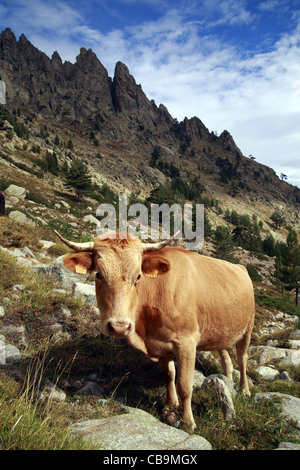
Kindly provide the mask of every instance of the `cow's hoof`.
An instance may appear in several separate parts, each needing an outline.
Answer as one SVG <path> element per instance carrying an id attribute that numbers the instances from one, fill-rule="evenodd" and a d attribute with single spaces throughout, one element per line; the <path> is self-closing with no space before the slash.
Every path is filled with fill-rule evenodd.
<path id="1" fill-rule="evenodd" d="M 193 434 L 195 429 L 196 429 L 196 425 L 194 421 L 189 423 L 186 422 L 181 420 L 180 423 L 180 429 L 190 434 Z"/>
<path id="2" fill-rule="evenodd" d="M 162 412 L 162 417 L 163 421 L 169 425 L 174 426 L 175 423 L 179 421 L 179 418 L 177 413 L 173 408 L 165 407 Z"/>

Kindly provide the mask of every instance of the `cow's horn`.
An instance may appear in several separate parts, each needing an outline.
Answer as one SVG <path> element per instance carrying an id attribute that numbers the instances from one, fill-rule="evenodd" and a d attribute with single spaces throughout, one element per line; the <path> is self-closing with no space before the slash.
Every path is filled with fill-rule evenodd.
<path id="1" fill-rule="evenodd" d="M 92 251 L 94 248 L 94 243 L 92 240 L 91 242 L 77 243 L 69 241 L 66 239 L 60 234 L 55 230 L 54 231 L 59 238 L 68 246 L 76 251 Z"/>
<path id="2" fill-rule="evenodd" d="M 143 251 L 146 252 L 158 250 L 170 244 L 175 237 L 181 232 L 179 231 L 172 236 L 172 237 L 167 240 L 161 242 L 153 243 L 144 243 L 142 244 L 143 248 Z"/>

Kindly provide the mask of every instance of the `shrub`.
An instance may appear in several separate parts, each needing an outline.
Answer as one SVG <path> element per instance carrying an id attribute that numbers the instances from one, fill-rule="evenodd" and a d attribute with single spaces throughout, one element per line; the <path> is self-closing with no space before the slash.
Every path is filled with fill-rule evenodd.
<path id="1" fill-rule="evenodd" d="M 250 277 L 253 281 L 260 281 L 261 279 L 261 277 L 256 268 L 254 265 L 247 265 L 246 268 Z"/>

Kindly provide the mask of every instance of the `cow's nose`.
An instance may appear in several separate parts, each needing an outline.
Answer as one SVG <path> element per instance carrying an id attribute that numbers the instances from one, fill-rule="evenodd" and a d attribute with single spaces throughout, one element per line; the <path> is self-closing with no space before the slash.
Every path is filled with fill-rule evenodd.
<path id="1" fill-rule="evenodd" d="M 123 336 L 127 336 L 130 332 L 131 328 L 131 324 L 130 322 L 118 321 L 109 321 L 108 324 L 109 331 L 112 336 L 118 336 L 122 337 Z"/>

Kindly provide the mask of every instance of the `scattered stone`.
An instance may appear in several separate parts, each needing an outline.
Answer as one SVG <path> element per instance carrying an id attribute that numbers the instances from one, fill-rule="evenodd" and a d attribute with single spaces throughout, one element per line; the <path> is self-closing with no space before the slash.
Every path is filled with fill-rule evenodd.
<path id="1" fill-rule="evenodd" d="M 237 394 L 238 393 L 237 390 L 235 383 L 224 375 L 222 374 L 212 374 L 206 377 L 202 388 L 204 388 L 212 381 L 216 378 L 223 381 L 229 390 L 231 395 L 231 396 L 235 397 Z"/>
<path id="2" fill-rule="evenodd" d="M 3 306 L 0 306 L 0 318 L 3 318 L 5 316 L 5 312 Z"/>
<path id="3" fill-rule="evenodd" d="M 77 282 L 81 282 L 87 278 L 87 275 L 78 274 L 74 273 L 64 267 L 63 260 L 64 256 L 62 255 L 49 264 L 39 264 L 35 266 L 32 266 L 33 271 L 55 277 L 67 291 L 72 292 L 73 284 Z"/>
<path id="4" fill-rule="evenodd" d="M 55 243 L 51 241 L 43 240 L 39 240 L 39 244 L 41 244 L 45 250 L 46 249 L 47 249 L 54 245 L 55 245 Z"/>
<path id="5" fill-rule="evenodd" d="M 278 379 L 284 381 L 288 382 L 292 382 L 293 381 L 290 376 L 288 372 L 286 371 L 284 371 L 279 374 Z"/>
<path id="6" fill-rule="evenodd" d="M 80 435 L 83 439 L 93 441 L 94 444 L 99 445 L 99 449 L 122 450 L 193 450 L 212 450 L 212 446 L 207 440 L 200 436 L 192 435 L 161 422 L 143 410 L 128 407 L 124 407 L 124 414 L 98 420 L 92 420 L 74 424 L 70 429 L 73 434 Z"/>
<path id="7" fill-rule="evenodd" d="M 69 308 L 62 304 L 61 305 L 57 305 L 57 306 L 53 312 L 58 322 L 64 322 L 66 319 L 71 317 L 72 315 L 71 310 L 70 312 Z M 63 290 L 65 294 L 65 292 L 67 291 Z M 61 289 L 56 289 L 59 290 Z M 59 293 L 61 293 L 60 291 Z"/>
<path id="8" fill-rule="evenodd" d="M 42 393 L 39 394 L 39 400 L 43 402 L 47 400 L 52 400 L 57 402 L 61 402 L 65 400 L 66 398 L 66 393 L 60 389 L 60 388 L 48 381 Z"/>
<path id="9" fill-rule="evenodd" d="M 256 354 L 259 354 L 258 363 L 260 365 L 266 365 L 271 363 L 275 359 L 280 359 L 279 365 L 283 367 L 291 364 L 296 366 L 300 364 L 300 350 L 291 349 L 285 348 L 278 348 L 270 346 L 251 346 L 249 349 L 249 356 Z"/>
<path id="10" fill-rule="evenodd" d="M 25 288 L 26 287 L 22 284 L 17 284 L 13 286 L 13 290 L 15 291 L 24 292 Z"/>
<path id="11" fill-rule="evenodd" d="M 34 221 L 30 218 L 28 218 L 25 214 L 21 212 L 16 210 L 9 213 L 8 217 L 16 222 L 23 224 L 34 226 L 36 225 Z"/>
<path id="12" fill-rule="evenodd" d="M 258 400 L 264 398 L 268 399 L 273 400 L 274 396 L 282 399 L 282 403 L 275 405 L 282 408 L 282 416 L 289 420 L 294 420 L 297 431 L 300 433 L 300 399 L 296 397 L 289 395 L 281 393 L 275 392 L 268 392 L 264 393 L 257 393 L 255 396 L 255 400 Z"/>
<path id="13" fill-rule="evenodd" d="M 6 361 L 6 350 L 5 346 L 4 337 L 3 335 L 0 335 L 0 365 L 5 365 Z"/>
<path id="14" fill-rule="evenodd" d="M 105 396 L 105 392 L 103 388 L 101 387 L 96 383 L 92 381 L 89 381 L 85 383 L 83 387 L 79 389 L 77 393 L 84 396 L 88 396 L 89 395 L 101 397 L 103 398 Z"/>
<path id="15" fill-rule="evenodd" d="M 5 194 L 8 196 L 12 196 L 16 197 L 20 199 L 25 199 L 27 191 L 24 187 L 17 186 L 17 185 L 12 184 L 5 190 Z"/>
<path id="16" fill-rule="evenodd" d="M 13 364 L 21 362 L 21 354 L 18 348 L 15 346 L 11 344 L 7 344 L 6 346 L 5 344 L 5 364 Z"/>
<path id="17" fill-rule="evenodd" d="M 300 444 L 298 444 L 290 442 L 283 442 L 281 443 L 280 443 L 277 449 L 274 450 L 300 450 Z"/>
<path id="18" fill-rule="evenodd" d="M 27 257 L 35 259 L 35 255 L 33 253 L 29 248 L 25 246 L 26 247 L 24 247 L 20 249 L 21 253 Z"/>
<path id="19" fill-rule="evenodd" d="M 295 349 L 299 349 L 300 347 L 300 339 L 290 339 L 286 341 L 285 344 L 288 348 Z"/>
<path id="20" fill-rule="evenodd" d="M 72 292 L 74 296 L 78 296 L 82 297 L 85 301 L 92 304 L 96 304 L 96 298 L 95 287 L 96 286 L 87 284 L 80 282 L 76 282 L 73 286 Z"/>
<path id="21" fill-rule="evenodd" d="M 201 388 L 204 389 L 208 387 L 212 387 L 216 390 L 224 417 L 224 419 L 229 420 L 234 419 L 236 416 L 234 405 L 232 399 L 232 390 L 234 390 L 234 386 L 229 387 L 225 382 L 232 382 L 226 377 L 221 374 L 215 374 L 207 377 L 204 382 Z"/>
<path id="22" fill-rule="evenodd" d="M 196 369 L 194 371 L 193 385 L 194 389 L 201 388 L 206 378 L 204 374 Z"/>
<path id="23" fill-rule="evenodd" d="M 87 215 L 82 218 L 82 220 L 83 222 L 92 224 L 99 225 L 99 220 L 97 218 L 90 214 L 91 215 Z"/>
<path id="24" fill-rule="evenodd" d="M 291 332 L 290 337 L 291 339 L 300 340 L 300 329 L 296 329 L 298 330 L 293 330 L 295 331 Z"/>
<path id="25" fill-rule="evenodd" d="M 42 218 L 38 216 L 35 218 L 35 221 L 40 223 L 40 224 L 44 226 L 49 224 L 48 223 L 47 221 L 46 221 Z"/>
<path id="26" fill-rule="evenodd" d="M 9 325 L 4 325 L 0 327 L 0 333 L 4 334 L 5 335 L 9 335 L 18 346 L 24 348 L 27 346 L 27 342 L 25 336 L 25 328 L 23 325 L 17 326 L 13 324 L 7 324 Z"/>
<path id="27" fill-rule="evenodd" d="M 53 293 L 54 292 L 58 294 L 62 294 L 62 295 L 66 294 L 66 290 L 64 289 L 57 288 L 53 289 Z"/>
<path id="28" fill-rule="evenodd" d="M 277 370 L 267 366 L 261 366 L 257 368 L 256 371 L 264 380 L 268 381 L 272 381 L 276 379 L 277 378 L 279 378 L 280 372 Z"/>

